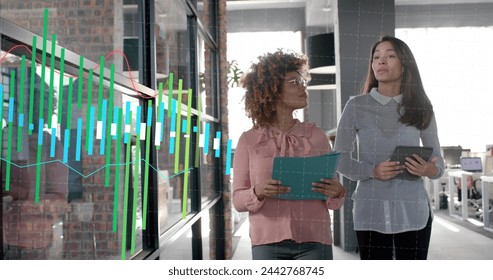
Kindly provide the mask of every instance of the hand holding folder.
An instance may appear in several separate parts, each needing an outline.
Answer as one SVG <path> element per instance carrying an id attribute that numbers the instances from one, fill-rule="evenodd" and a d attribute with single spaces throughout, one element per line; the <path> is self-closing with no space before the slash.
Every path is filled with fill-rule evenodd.
<path id="1" fill-rule="evenodd" d="M 321 178 L 331 178 L 335 177 L 339 155 L 339 152 L 332 152 L 324 155 L 308 157 L 278 157 L 274 158 L 274 163 L 273 168 L 272 179 L 280 180 L 284 186 L 290 186 L 291 192 L 279 195 L 276 198 L 292 200 L 324 200 L 328 198 L 325 195 L 312 191 L 313 186 L 312 185 L 313 182 L 319 182 Z"/>

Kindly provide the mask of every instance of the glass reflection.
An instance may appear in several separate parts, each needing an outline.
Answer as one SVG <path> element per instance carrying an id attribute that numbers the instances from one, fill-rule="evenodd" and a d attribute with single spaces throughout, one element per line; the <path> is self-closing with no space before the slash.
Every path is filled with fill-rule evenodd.
<path id="1" fill-rule="evenodd" d="M 130 116 L 130 112 L 138 112 L 142 104 L 139 100 L 107 87 L 100 87 L 99 80 L 94 77 L 92 69 L 79 79 L 78 73 L 68 68 L 64 72 L 60 72 L 60 62 L 55 61 L 54 68 L 31 64 L 29 58 L 22 59 L 14 50 L 8 54 L 2 50 L 0 57 L 7 57 L 0 63 L 1 81 L 3 88 L 2 104 L 1 163 L 3 234 L 3 259 L 113 259 L 128 258 L 138 253 L 142 248 L 142 169 L 140 165 L 142 155 L 135 129 L 136 115 Z M 128 122 L 129 130 L 125 131 L 123 120 L 128 116 L 132 121 Z M 2 49 L 5 50 L 7 41 L 2 41 Z M 128 134 L 128 140 L 124 140 L 123 134 Z M 129 100 L 128 110 L 124 107 Z"/>
<path id="2" fill-rule="evenodd" d="M 187 27 L 187 16 L 182 1 L 164 0 L 166 1 L 156 1 L 155 14 L 156 23 L 155 28 L 156 54 L 156 85 L 163 87 L 163 105 L 166 109 L 164 116 L 159 118 L 158 122 L 162 122 L 160 130 L 163 135 L 157 155 L 158 167 L 158 193 L 160 232 L 163 233 L 182 218 L 183 210 L 184 186 L 185 172 L 184 167 L 186 140 L 182 131 L 176 131 L 176 138 L 171 137 L 170 131 L 172 126 L 176 128 L 180 125 L 179 120 L 186 120 L 186 115 L 177 113 L 179 106 L 179 83 L 181 79 L 182 89 L 181 96 L 182 104 L 186 106 L 188 102 L 187 92 L 190 87 L 190 51 Z M 187 192 L 186 208 L 185 213 L 190 212 L 190 196 Z M 163 112 L 159 106 L 156 101 L 156 112 Z M 170 97 L 172 101 L 168 102 Z"/>

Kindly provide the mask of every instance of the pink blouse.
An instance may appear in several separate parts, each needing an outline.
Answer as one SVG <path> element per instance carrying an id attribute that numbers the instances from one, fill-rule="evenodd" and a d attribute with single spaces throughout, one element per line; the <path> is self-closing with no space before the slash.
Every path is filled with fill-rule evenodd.
<path id="1" fill-rule="evenodd" d="M 273 158 L 279 156 L 286 157 L 291 156 L 314 156 L 328 153 L 330 149 L 327 137 L 323 131 L 312 123 L 301 122 L 298 119 L 291 129 L 285 132 L 271 126 L 266 126 L 259 128 L 253 128 L 243 133 L 240 138 L 234 155 L 233 172 L 233 204 L 237 211 L 243 212 L 249 211 L 251 245 L 259 245 L 279 242 L 285 240 L 293 240 L 298 243 L 307 242 L 316 242 L 324 244 L 332 244 L 330 217 L 328 210 L 340 208 L 344 202 L 344 195 L 336 199 L 328 197 L 326 201 L 318 200 L 285 200 L 274 198 L 269 198 L 259 201 L 253 191 L 254 186 L 272 177 Z"/>

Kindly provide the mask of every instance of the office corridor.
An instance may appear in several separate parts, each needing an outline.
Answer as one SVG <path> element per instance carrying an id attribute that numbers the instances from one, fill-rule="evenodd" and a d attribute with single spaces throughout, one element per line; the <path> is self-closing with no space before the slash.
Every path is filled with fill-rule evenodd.
<path id="1" fill-rule="evenodd" d="M 449 216 L 444 210 L 435 211 L 430 247 L 428 257 L 429 260 L 493 260 L 493 232 L 487 231 L 481 226 L 477 226 L 471 223 Z M 234 250 L 233 260 L 247 260 L 251 259 L 251 255 L 250 240 L 248 234 L 249 225 L 248 220 L 242 212 L 242 218 L 234 234 L 237 244 Z M 359 256 L 357 252 L 346 252 L 339 246 L 333 246 L 334 260 L 359 260 Z"/>

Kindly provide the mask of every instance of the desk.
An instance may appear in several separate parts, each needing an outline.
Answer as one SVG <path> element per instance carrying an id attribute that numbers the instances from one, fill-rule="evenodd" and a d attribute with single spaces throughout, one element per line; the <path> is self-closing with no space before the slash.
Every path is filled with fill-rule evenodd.
<path id="1" fill-rule="evenodd" d="M 493 231 L 493 229 L 489 227 L 489 196 L 490 188 L 493 188 L 493 176 L 481 176 L 482 198 L 483 217 L 483 221 L 484 227 L 486 230 Z"/>
<path id="2" fill-rule="evenodd" d="M 455 211 L 454 202 L 454 195 L 456 186 L 454 184 L 454 178 L 460 178 L 462 182 L 461 200 L 462 206 L 462 210 L 461 215 L 463 220 L 465 221 L 469 218 L 468 211 L 468 202 L 467 193 L 468 195 L 467 186 L 467 177 L 473 175 L 473 173 L 460 170 L 458 171 L 448 172 L 449 177 L 449 181 L 448 185 L 449 191 L 449 214 L 454 217 L 454 209 Z"/>
<path id="3" fill-rule="evenodd" d="M 446 171 L 442 177 L 438 179 L 433 179 L 433 180 L 427 177 L 424 177 L 425 183 L 425 187 L 430 197 L 430 203 L 434 208 L 436 210 L 440 210 L 440 192 L 445 191 L 445 187 L 448 183 L 448 171 Z"/>
<path id="4" fill-rule="evenodd" d="M 444 187 L 450 186 L 449 179 L 449 173 L 456 172 L 461 172 L 461 169 L 453 168 L 451 169 L 447 168 L 444 172 L 442 177 L 438 179 L 431 179 L 427 177 L 424 177 L 425 183 L 425 187 L 430 197 L 430 205 L 433 200 L 433 206 L 435 210 L 440 210 L 440 193 L 442 190 L 445 191 Z M 456 191 L 450 193 L 449 190 L 449 195 L 450 199 L 453 199 L 453 195 Z M 450 187 L 446 187 L 450 189 Z"/>
<path id="5" fill-rule="evenodd" d="M 429 199 L 430 201 L 430 205 L 434 205 L 433 206 L 435 210 L 439 210 L 440 208 L 439 203 L 440 183 L 440 179 L 438 179 L 432 180 L 427 177 L 424 177 L 425 187 L 429 195 L 433 197 Z"/>

